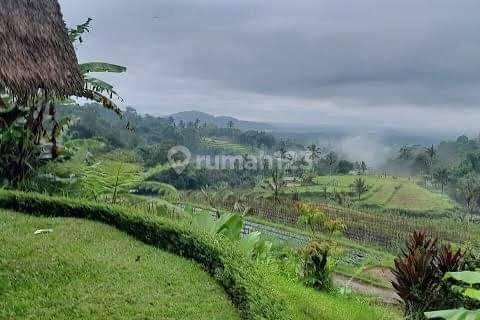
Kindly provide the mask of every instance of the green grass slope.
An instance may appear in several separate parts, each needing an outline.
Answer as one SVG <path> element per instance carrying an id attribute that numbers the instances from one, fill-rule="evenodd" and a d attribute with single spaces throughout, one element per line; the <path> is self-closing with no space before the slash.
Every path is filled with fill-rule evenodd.
<path id="1" fill-rule="evenodd" d="M 364 176 L 369 189 L 366 193 L 362 195 L 359 204 L 363 206 L 375 207 L 382 209 L 400 209 L 416 211 L 438 211 L 442 212 L 453 209 L 455 206 L 454 202 L 445 195 L 430 191 L 418 185 L 413 178 L 411 179 L 399 177 L 395 178 L 391 177 Z M 337 191 L 351 192 L 351 185 L 358 176 L 320 176 L 315 179 L 316 185 L 296 187 L 291 188 L 289 192 L 297 192 L 305 194 L 309 199 L 322 199 L 324 187 L 327 186 L 327 192 L 330 193 Z"/>
<path id="2" fill-rule="evenodd" d="M 285 280 L 284 278 L 272 276 L 271 279 L 279 289 L 280 287 L 285 299 L 289 302 L 287 307 L 292 319 L 313 320 L 395 320 L 402 319 L 399 311 L 392 308 L 377 306 L 372 306 L 367 298 L 356 296 L 344 296 L 315 291 L 314 289 L 306 288 L 297 283 Z"/>
<path id="3" fill-rule="evenodd" d="M 70 312 L 63 319 L 81 318 L 70 311 L 92 313 L 89 308 L 76 309 L 85 302 L 97 302 L 95 310 L 102 314 L 96 318 L 137 319 L 232 319 L 237 317 L 224 295 L 197 277 L 204 274 L 190 276 L 187 268 L 178 267 L 175 262 L 153 261 L 152 272 L 141 270 L 138 264 L 146 261 L 146 255 L 135 248 L 132 252 L 126 244 L 118 244 L 119 239 L 131 239 L 107 227 L 91 222 L 84 225 L 80 220 L 71 217 L 97 220 L 115 227 L 152 246 L 195 260 L 215 279 L 221 284 L 243 319 L 264 319 L 347 320 L 398 319 L 398 314 L 389 308 L 382 308 L 356 296 L 346 297 L 317 292 L 282 276 L 283 271 L 274 265 L 251 262 L 239 251 L 234 243 L 220 237 L 213 237 L 174 220 L 141 211 L 129 210 L 82 201 L 31 193 L 0 191 L 0 207 L 7 208 L 37 216 L 45 214 L 65 218 L 34 218 L 0 210 L 0 230 L 7 230 L 0 237 L 3 246 L 0 250 L 0 310 L 7 315 L 0 314 L 0 319 L 43 318 L 63 318 L 52 313 L 39 317 L 36 312 L 26 316 L 11 316 L 12 312 L 24 312 L 28 306 L 49 311 L 53 307 L 63 314 Z M 161 302 L 177 313 L 172 316 L 128 316 L 138 309 L 149 305 L 143 299 L 153 294 L 145 288 L 167 291 L 167 287 L 185 288 L 181 292 L 176 290 Z M 43 246 L 37 243 L 62 232 L 56 221 L 73 221 L 81 226 L 79 231 L 65 230 L 65 235 Z M 78 250 L 78 239 L 84 239 L 94 246 L 89 255 Z M 94 260 L 92 256 L 102 260 L 84 276 L 80 271 L 88 267 L 87 262 Z M 33 236 L 34 229 L 51 227 L 55 229 L 53 233 Z M 173 276 L 157 275 L 159 264 L 167 275 L 174 274 L 180 283 L 168 282 Z M 134 293 L 128 294 L 111 291 L 117 287 L 128 286 Z M 87 233 L 85 225 L 94 225 L 103 230 L 96 233 Z M 17 216 L 32 222 L 28 227 L 22 227 L 23 222 L 14 224 Z M 104 234 L 106 229 L 119 237 L 109 241 Z M 54 270 L 59 265 L 67 280 L 53 281 L 63 274 Z M 101 288 L 107 288 L 92 301 L 88 298 Z M 75 241 L 68 247 L 61 242 L 70 236 Z M 109 308 L 112 303 L 123 311 L 117 316 L 116 311 Z M 83 257 L 83 261 L 73 265 L 72 259 L 77 256 Z M 135 242 L 137 246 L 153 252 L 157 250 Z M 100 275 L 113 280 L 113 285 L 107 286 L 110 282 L 99 279 Z M 140 290 L 136 290 L 136 281 L 145 286 Z M 173 259 L 172 255 L 164 254 L 164 260 Z M 105 243 L 114 247 L 104 250 Z M 148 299 L 148 303 L 155 303 L 154 299 Z M 179 258 L 182 262 L 195 264 Z M 190 316 L 180 312 L 191 312 Z M 142 275 L 139 280 L 134 274 Z M 94 316 L 84 317 L 95 320 Z"/>
<path id="4" fill-rule="evenodd" d="M 40 218 L 7 211 L 0 211 L 0 319 L 204 319 L 239 319 L 239 315 L 223 290 L 213 279 L 196 264 L 188 260 L 144 244 L 113 228 L 97 222 L 71 218 Z M 53 233 L 34 235 L 36 229 L 53 228 Z"/>

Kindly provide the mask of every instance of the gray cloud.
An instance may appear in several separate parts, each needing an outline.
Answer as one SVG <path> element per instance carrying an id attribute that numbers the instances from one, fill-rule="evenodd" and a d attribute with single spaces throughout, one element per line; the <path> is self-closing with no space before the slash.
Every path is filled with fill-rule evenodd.
<path id="1" fill-rule="evenodd" d="M 312 113 L 348 114 L 349 109 L 360 108 L 368 111 L 356 116 L 367 123 L 371 117 L 367 112 L 385 112 L 385 119 L 399 113 L 407 107 L 413 110 L 442 107 L 437 122 L 452 113 L 477 107 L 480 100 L 480 44 L 478 11 L 480 4 L 477 0 L 426 0 L 336 0 L 263 1 L 179 0 L 146 0 L 135 2 L 123 0 L 60 0 L 68 24 L 73 25 L 90 16 L 94 19 L 94 29 L 79 50 L 81 60 L 100 59 L 128 65 L 129 74 L 107 77 L 116 83 L 128 102 L 143 111 L 164 113 L 191 108 L 220 113 L 279 120 L 312 121 Z M 284 116 L 270 114 L 277 109 Z M 294 107 L 299 114 L 288 114 Z"/>

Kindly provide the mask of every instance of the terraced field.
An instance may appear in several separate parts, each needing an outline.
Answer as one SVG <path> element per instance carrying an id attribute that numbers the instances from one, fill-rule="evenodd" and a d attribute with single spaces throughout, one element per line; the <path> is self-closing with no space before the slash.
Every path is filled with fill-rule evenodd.
<path id="1" fill-rule="evenodd" d="M 245 154 L 253 152 L 253 148 L 249 146 L 233 143 L 222 139 L 204 138 L 202 142 L 205 147 L 214 151 L 218 153 L 227 154 Z"/>
<path id="2" fill-rule="evenodd" d="M 453 209 L 455 206 L 454 202 L 445 195 L 435 192 L 430 191 L 417 184 L 413 178 L 391 177 L 364 176 L 369 189 L 365 194 L 363 194 L 358 202 L 360 205 L 383 209 L 400 209 L 418 211 L 437 211 L 444 212 Z M 321 176 L 314 179 L 315 185 L 294 187 L 290 188 L 288 192 L 297 192 L 312 200 L 323 198 L 325 191 L 330 194 L 336 192 L 352 192 L 352 184 L 357 177 L 355 176 Z"/>
<path id="3" fill-rule="evenodd" d="M 239 319 L 239 315 L 221 287 L 195 263 L 144 244 L 111 227 L 98 223 L 84 220 L 60 218 L 41 218 L 0 210 L 0 319 L 193 319 Z M 49 233 L 33 234 L 37 229 L 52 229 Z"/>

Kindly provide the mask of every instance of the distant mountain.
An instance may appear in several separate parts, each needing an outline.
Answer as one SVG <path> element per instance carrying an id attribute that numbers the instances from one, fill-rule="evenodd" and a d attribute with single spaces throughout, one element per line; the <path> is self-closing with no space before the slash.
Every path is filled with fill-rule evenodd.
<path id="1" fill-rule="evenodd" d="M 232 121 L 235 128 L 243 130 L 250 130 L 269 131 L 273 130 L 273 126 L 269 124 L 260 122 L 254 122 L 236 119 L 237 118 L 226 116 L 214 116 L 210 114 L 198 111 L 184 111 L 166 116 L 169 117 L 173 117 L 176 123 L 182 120 L 186 123 L 190 121 L 193 122 L 197 119 L 199 119 L 201 124 L 206 123 L 215 125 L 219 127 L 227 127 L 230 121 Z"/>

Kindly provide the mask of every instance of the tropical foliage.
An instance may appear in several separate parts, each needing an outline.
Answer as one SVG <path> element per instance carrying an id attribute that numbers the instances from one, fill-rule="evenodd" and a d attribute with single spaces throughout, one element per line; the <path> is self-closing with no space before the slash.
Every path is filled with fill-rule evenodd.
<path id="1" fill-rule="evenodd" d="M 87 195 L 91 195 L 95 200 L 99 200 L 103 198 L 107 199 L 110 203 L 115 204 L 118 202 L 120 195 L 128 193 L 131 190 L 139 183 L 141 176 L 141 168 L 137 165 L 123 162 L 109 161 L 104 161 L 102 162 L 98 162 L 85 168 L 81 177 L 81 183 Z"/>
<path id="2" fill-rule="evenodd" d="M 459 249 L 454 252 L 450 246 L 439 244 L 437 239 L 430 237 L 424 232 L 414 232 L 406 242 L 406 247 L 399 256 L 395 260 L 395 266 L 392 270 L 394 277 L 392 284 L 398 295 L 403 301 L 405 305 L 405 314 L 412 319 L 422 319 L 425 311 L 437 309 L 447 305 L 455 305 L 459 301 L 450 294 L 442 285 L 442 278 L 449 272 L 453 272 L 462 271 L 465 265 L 465 253 Z"/>
<path id="3" fill-rule="evenodd" d="M 241 238 L 242 233 L 243 221 L 241 215 L 230 213 L 224 213 L 218 218 L 209 214 L 194 214 L 192 220 L 197 227 L 213 235 L 220 235 L 225 237 L 232 241 L 238 242 L 239 248 L 250 258 L 261 261 L 267 261 L 270 257 L 273 243 L 264 239 L 260 232 L 253 232 Z"/>
<path id="4" fill-rule="evenodd" d="M 445 274 L 443 281 L 454 280 L 462 285 L 458 285 L 452 286 L 452 290 L 459 292 L 464 296 L 469 299 L 475 300 L 480 302 L 480 290 L 477 288 L 480 284 L 480 272 L 466 271 L 461 272 L 450 272 Z M 429 319 L 433 319 L 458 320 L 464 319 L 467 320 L 475 320 L 480 319 L 480 310 L 470 310 L 463 308 L 458 308 L 460 309 L 444 310 L 429 312 L 425 313 L 425 316 Z"/>
<path id="5" fill-rule="evenodd" d="M 70 117 L 57 118 L 56 104 L 68 102 L 64 97 L 50 97 L 39 91 L 39 95 L 33 99 L 33 103 L 29 102 L 25 104 L 23 100 L 16 100 L 1 92 L 0 115 L 0 128 L 2 128 L 2 146 L 5 156 L 2 162 L 4 169 L 0 170 L 7 172 L 4 176 L 8 182 L 15 184 L 24 179 L 27 175 L 31 171 L 44 160 L 57 159 L 61 154 L 61 149 L 58 144 L 62 133 L 71 123 Z M 92 76 L 91 73 L 112 72 L 126 72 L 126 67 L 106 63 L 92 62 L 79 65 L 84 81 L 84 87 L 78 96 L 101 103 L 104 107 L 121 115 L 121 110 L 111 98 L 115 97 L 121 99 L 110 84 Z M 90 31 L 90 18 L 86 22 L 69 31 L 69 37 L 72 43 L 83 42 L 82 34 Z M 16 136 L 15 141 L 11 140 L 12 135 Z M 39 153 L 37 146 L 42 146 Z"/>
<path id="6" fill-rule="evenodd" d="M 331 288 L 332 284 L 332 277 L 331 279 L 332 267 L 328 261 L 330 248 L 328 244 L 317 240 L 313 240 L 303 249 L 303 262 L 300 271 L 300 276 L 306 285 L 314 288 L 318 290 L 327 290 Z"/>

